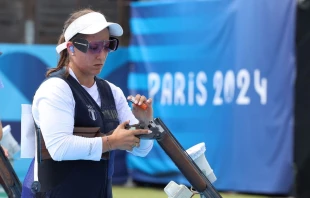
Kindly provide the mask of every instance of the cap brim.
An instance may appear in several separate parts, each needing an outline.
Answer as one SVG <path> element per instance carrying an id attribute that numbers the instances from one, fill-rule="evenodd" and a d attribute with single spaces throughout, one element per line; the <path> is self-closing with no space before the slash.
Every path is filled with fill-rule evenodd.
<path id="1" fill-rule="evenodd" d="M 56 47 L 56 50 L 58 54 L 62 51 L 67 48 L 67 42 L 65 42 L 61 44 Z"/>
<path id="2" fill-rule="evenodd" d="M 120 25 L 116 23 L 112 23 L 108 22 L 109 23 L 104 22 L 100 23 L 95 23 L 89 26 L 83 30 L 78 33 L 85 34 L 95 34 L 108 27 L 109 27 L 110 35 L 117 36 L 121 36 L 123 34 L 123 30 L 121 26 Z"/>

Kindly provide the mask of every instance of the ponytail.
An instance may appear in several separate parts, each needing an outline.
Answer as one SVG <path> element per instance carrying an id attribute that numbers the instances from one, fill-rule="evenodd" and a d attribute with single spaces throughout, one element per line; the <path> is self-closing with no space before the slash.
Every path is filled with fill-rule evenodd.
<path id="1" fill-rule="evenodd" d="M 52 68 L 47 71 L 46 76 L 46 77 L 50 76 L 51 73 L 61 70 L 63 67 L 67 66 L 67 65 L 69 61 L 68 56 L 69 58 L 67 50 L 64 50 L 60 52 L 60 58 L 59 60 L 56 68 Z M 64 34 L 61 34 L 60 38 L 59 39 L 58 44 L 60 44 L 64 42 L 65 42 Z M 65 76 L 67 77 L 69 75 L 69 71 L 68 67 L 66 67 L 66 71 Z"/>

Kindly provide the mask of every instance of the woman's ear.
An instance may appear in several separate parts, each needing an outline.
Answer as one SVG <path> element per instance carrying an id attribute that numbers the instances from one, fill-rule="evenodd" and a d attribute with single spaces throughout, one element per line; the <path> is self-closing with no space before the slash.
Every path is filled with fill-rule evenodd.
<path id="1" fill-rule="evenodd" d="M 70 51 L 72 56 L 74 56 L 74 45 L 73 47 L 72 43 L 68 43 L 67 46 L 68 50 Z"/>

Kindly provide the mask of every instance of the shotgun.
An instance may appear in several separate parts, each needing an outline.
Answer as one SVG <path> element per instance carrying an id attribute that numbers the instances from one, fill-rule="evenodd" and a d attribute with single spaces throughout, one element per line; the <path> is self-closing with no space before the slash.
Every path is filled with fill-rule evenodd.
<path id="1" fill-rule="evenodd" d="M 138 129 L 147 128 L 153 132 L 149 134 L 138 135 L 138 137 L 142 139 L 155 139 L 161 147 L 171 159 L 196 191 L 203 196 L 207 198 L 222 198 L 221 196 L 208 179 L 196 164 L 187 153 L 170 131 L 160 118 L 156 118 L 151 120 L 146 127 L 142 125 L 136 124 L 138 125 L 127 125 L 125 128 L 129 129 L 134 128 Z"/>
<path id="2" fill-rule="evenodd" d="M 3 186 L 8 197 L 13 198 L 20 198 L 21 196 L 22 186 L 20 181 L 10 162 L 7 157 L 6 157 L 2 148 L 2 146 L 0 146 L 0 182 Z"/>

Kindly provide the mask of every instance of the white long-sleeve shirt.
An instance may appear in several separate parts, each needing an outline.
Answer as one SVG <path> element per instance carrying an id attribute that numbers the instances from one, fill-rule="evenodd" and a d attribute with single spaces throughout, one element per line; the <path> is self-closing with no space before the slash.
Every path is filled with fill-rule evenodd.
<path id="1" fill-rule="evenodd" d="M 68 84 L 63 80 L 59 78 L 50 78 L 41 84 L 34 97 L 32 108 L 32 113 L 35 121 L 40 128 L 47 148 L 53 160 L 57 161 L 68 160 L 76 160 L 78 159 L 99 161 L 102 153 L 102 137 L 88 138 L 76 136 L 73 135 L 75 107 L 75 101 L 71 90 Z M 130 124 L 135 124 L 139 122 L 134 116 L 121 89 L 108 81 L 113 94 L 120 124 L 121 123 L 130 119 Z M 153 146 L 153 140 L 140 140 L 140 148 L 136 147 L 130 152 L 133 154 L 139 156 L 146 156 Z M 92 96 L 99 106 L 101 106 L 101 100 L 97 89 L 97 85 L 95 82 L 92 87 L 88 88 L 83 86 L 86 91 Z M 77 79 L 72 70 L 70 69 L 70 75 Z"/>

